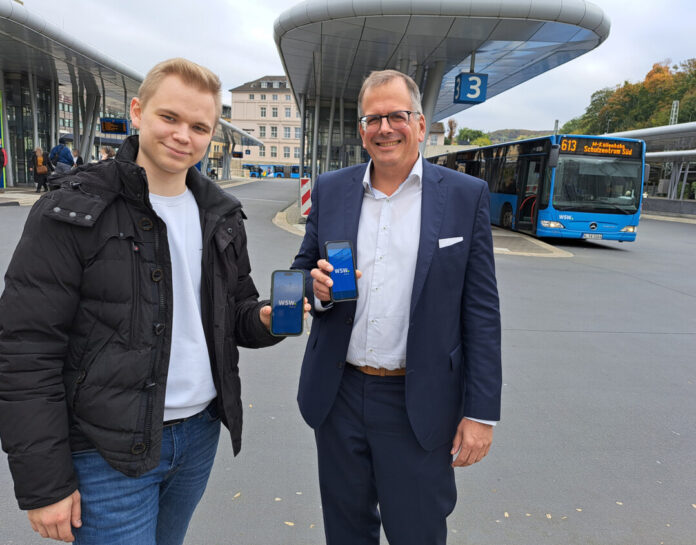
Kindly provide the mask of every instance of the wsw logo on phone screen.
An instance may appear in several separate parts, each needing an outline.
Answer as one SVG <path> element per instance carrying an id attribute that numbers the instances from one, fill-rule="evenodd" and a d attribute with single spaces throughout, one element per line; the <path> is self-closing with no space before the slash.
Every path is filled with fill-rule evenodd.
<path id="1" fill-rule="evenodd" d="M 335 299 L 347 299 L 356 297 L 356 292 L 355 273 L 353 267 L 353 260 L 352 253 L 350 248 L 337 248 L 329 250 L 328 255 L 329 261 L 332 265 L 334 269 L 331 273 L 331 277 L 333 281 L 332 291 Z"/>
<path id="2" fill-rule="evenodd" d="M 272 300 L 272 333 L 278 335 L 295 335 L 301 333 L 303 322 L 303 276 L 301 272 L 295 271 L 277 271 L 273 273 Z"/>

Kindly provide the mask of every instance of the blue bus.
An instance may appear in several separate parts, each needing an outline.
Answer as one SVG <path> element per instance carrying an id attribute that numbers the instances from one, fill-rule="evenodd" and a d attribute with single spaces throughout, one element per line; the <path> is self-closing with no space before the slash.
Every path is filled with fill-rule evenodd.
<path id="1" fill-rule="evenodd" d="M 299 165 L 284 165 L 262 164 L 257 165 L 247 164 L 243 164 L 242 168 L 250 171 L 250 177 L 261 177 L 284 178 L 299 178 Z M 305 175 L 308 176 L 308 171 L 305 169 Z"/>
<path id="2" fill-rule="evenodd" d="M 555 135 L 546 137 L 489 146 L 430 157 L 430 162 L 470 174 L 488 182 L 491 202 L 491 222 L 502 227 L 542 237 L 554 237 L 627 241 L 635 241 L 641 206 L 645 173 L 645 146 L 644 141 L 600 136 Z"/>

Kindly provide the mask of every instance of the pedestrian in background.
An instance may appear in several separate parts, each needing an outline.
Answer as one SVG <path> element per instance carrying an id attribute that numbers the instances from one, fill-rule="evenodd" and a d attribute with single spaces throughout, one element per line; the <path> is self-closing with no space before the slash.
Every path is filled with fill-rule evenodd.
<path id="1" fill-rule="evenodd" d="M 72 154 L 75 168 L 80 166 L 84 164 L 84 160 L 83 159 L 79 154 L 79 150 L 75 148 L 73 149 L 72 150 Z"/>
<path id="2" fill-rule="evenodd" d="M 314 317 L 301 370 L 298 399 L 302 415 L 315 432 L 324 523 L 327 545 L 379 545 L 381 524 L 391 545 L 445 545 L 447 537 L 446 517 L 454 510 L 457 494 L 453 467 L 474 465 L 488 455 L 495 423 L 500 417 L 501 371 L 500 320 L 489 212 L 488 186 L 482 180 L 429 163 L 418 153 L 426 128 L 418 87 L 410 77 L 392 69 L 373 73 L 365 80 L 358 99 L 359 131 L 371 162 L 320 175 L 314 186 L 305 237 L 292 267 L 307 271 L 307 291 L 313 299 Z M 326 241 L 352 241 L 359 267 L 357 301 L 330 302 L 331 265 L 323 258 Z"/>
<path id="3" fill-rule="evenodd" d="M 48 192 L 47 180 L 50 173 L 53 172 L 53 166 L 49 159 L 48 153 L 44 152 L 41 147 L 37 147 L 34 152 L 30 157 L 29 168 L 30 172 L 33 172 L 34 180 L 36 187 L 36 193 L 40 192 L 42 187 Z"/>
<path id="4" fill-rule="evenodd" d="M 52 163 L 56 174 L 69 173 L 73 166 L 73 158 L 70 150 L 66 144 L 67 140 L 64 138 L 60 138 L 58 145 L 54 146 L 49 154 L 49 158 Z"/>
<path id="5" fill-rule="evenodd" d="M 100 160 L 103 160 L 112 159 L 115 157 L 115 153 L 112 147 L 108 146 L 104 146 L 100 148 Z"/>

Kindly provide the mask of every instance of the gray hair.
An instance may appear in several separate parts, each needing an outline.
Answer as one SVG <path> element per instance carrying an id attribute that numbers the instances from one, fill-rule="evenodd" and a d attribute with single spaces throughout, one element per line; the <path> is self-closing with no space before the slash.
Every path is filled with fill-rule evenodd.
<path id="1" fill-rule="evenodd" d="M 363 83 L 358 98 L 358 117 L 362 117 L 364 113 L 362 109 L 362 101 L 367 90 L 384 85 L 395 79 L 399 78 L 403 80 L 407 87 L 412 103 L 411 107 L 413 111 L 418 112 L 422 114 L 421 95 L 419 88 L 415 81 L 408 75 L 393 69 L 377 71 L 372 71 Z"/>

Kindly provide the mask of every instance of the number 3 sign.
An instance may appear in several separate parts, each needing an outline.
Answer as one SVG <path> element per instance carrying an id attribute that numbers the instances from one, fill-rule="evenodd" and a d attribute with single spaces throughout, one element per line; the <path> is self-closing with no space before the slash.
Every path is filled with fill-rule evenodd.
<path id="1" fill-rule="evenodd" d="M 484 102 L 486 100 L 487 82 L 488 74 L 465 73 L 461 73 L 455 77 L 454 98 L 454 103 L 475 104 Z"/>

